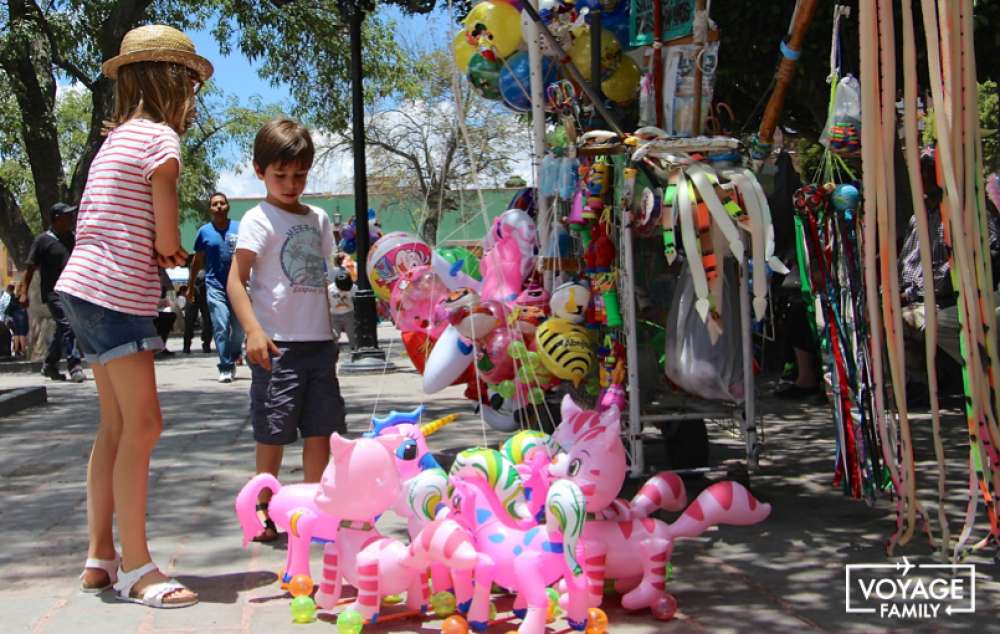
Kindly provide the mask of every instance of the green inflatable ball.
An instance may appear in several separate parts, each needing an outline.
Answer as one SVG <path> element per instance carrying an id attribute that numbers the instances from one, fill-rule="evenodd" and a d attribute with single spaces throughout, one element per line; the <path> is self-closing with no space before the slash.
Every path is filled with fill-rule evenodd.
<path id="1" fill-rule="evenodd" d="M 460 262 L 460 270 L 467 275 L 477 280 L 481 280 L 481 273 L 479 267 L 479 261 L 478 257 L 466 248 L 458 246 L 437 247 L 436 251 L 440 256 L 454 266 Z"/>
<path id="2" fill-rule="evenodd" d="M 473 86 L 477 89 L 484 98 L 498 101 L 501 97 L 499 86 L 499 78 L 502 65 L 498 62 L 489 60 L 477 53 L 469 60 L 468 77 Z"/>

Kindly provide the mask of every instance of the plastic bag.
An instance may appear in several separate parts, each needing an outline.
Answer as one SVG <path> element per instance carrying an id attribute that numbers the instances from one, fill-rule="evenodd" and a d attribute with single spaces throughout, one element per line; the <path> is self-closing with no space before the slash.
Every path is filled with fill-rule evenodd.
<path id="1" fill-rule="evenodd" d="M 700 55 L 698 45 L 694 44 L 665 46 L 662 50 L 663 64 L 662 104 L 663 108 L 663 129 L 671 136 L 688 137 L 693 135 L 696 63 L 702 68 L 702 122 L 701 129 L 705 131 L 705 124 L 711 111 L 719 50 L 719 42 L 711 42 L 702 47 Z M 655 97 L 652 93 L 652 81 L 649 81 L 640 97 L 640 125 L 656 125 Z"/>
<path id="2" fill-rule="evenodd" d="M 685 263 L 667 316 L 665 373 L 672 382 L 685 391 L 705 399 L 741 402 L 744 396 L 741 327 L 739 295 L 739 271 L 733 258 L 726 258 L 723 268 L 722 306 L 718 307 L 722 322 L 722 334 L 713 346 L 711 342 L 707 324 L 700 317 L 695 309 L 696 296 L 689 266 Z"/>
<path id="3" fill-rule="evenodd" d="M 847 75 L 838 82 L 832 106 L 829 113 L 827 122 L 819 142 L 832 151 L 841 154 L 853 154 L 860 150 L 861 109 L 860 88 L 858 80 L 851 75 Z"/>

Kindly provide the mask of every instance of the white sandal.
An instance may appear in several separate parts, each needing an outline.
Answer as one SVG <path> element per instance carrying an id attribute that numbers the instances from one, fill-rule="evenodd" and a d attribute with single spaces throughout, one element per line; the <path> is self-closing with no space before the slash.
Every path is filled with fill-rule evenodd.
<path id="1" fill-rule="evenodd" d="M 81 592 L 91 594 L 97 594 L 113 587 L 117 579 L 117 571 L 120 565 L 120 556 L 116 553 L 114 559 L 110 560 L 104 560 L 93 558 L 88 558 L 85 563 L 84 569 L 79 578 L 83 580 L 88 569 L 102 570 L 108 575 L 109 583 L 103 586 L 87 586 L 82 583 L 80 588 Z"/>
<path id="2" fill-rule="evenodd" d="M 145 605 L 149 607 L 167 609 L 187 607 L 198 603 L 199 598 L 195 597 L 187 601 L 166 603 L 162 600 L 168 595 L 179 590 L 190 590 L 185 586 L 173 578 L 163 582 L 151 584 L 143 589 L 141 597 L 132 597 L 132 589 L 139 580 L 151 572 L 157 570 L 156 563 L 150 562 L 145 565 L 128 572 L 122 570 L 118 576 L 118 580 L 114 585 L 114 589 L 119 600 Z"/>

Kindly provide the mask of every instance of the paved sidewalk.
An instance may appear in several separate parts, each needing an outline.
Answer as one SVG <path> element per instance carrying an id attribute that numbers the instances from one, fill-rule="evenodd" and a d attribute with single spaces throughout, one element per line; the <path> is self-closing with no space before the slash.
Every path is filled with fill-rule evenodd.
<path id="1" fill-rule="evenodd" d="M 0 420 L 0 475 L 4 496 L 2 515 L 5 538 L 0 554 L 2 632 L 213 632 L 334 631 L 329 622 L 292 626 L 288 598 L 278 589 L 275 573 L 284 562 L 284 546 L 254 544 L 244 551 L 233 507 L 234 495 L 253 472 L 253 442 L 246 415 L 249 380 L 245 367 L 232 385 L 216 384 L 215 355 L 179 355 L 156 364 L 166 428 L 152 459 L 149 522 L 152 550 L 159 565 L 200 593 L 203 602 L 184 610 L 153 610 L 117 603 L 109 592 L 97 597 L 78 593 L 76 578 L 86 553 L 84 470 L 99 412 L 94 384 L 49 383 L 49 404 Z M 756 527 L 723 527 L 702 538 L 678 543 L 673 554 L 674 580 L 669 586 L 680 604 L 677 618 L 667 624 L 609 607 L 610 632 L 758 632 L 931 630 L 1000 632 L 1000 570 L 990 559 L 972 559 L 978 566 L 976 614 L 941 616 L 936 624 L 918 620 L 892 623 L 871 616 L 844 613 L 845 563 L 889 563 L 881 547 L 895 525 L 888 501 L 873 508 L 847 498 L 829 485 L 834 453 L 833 430 L 825 407 L 777 404 L 762 400 L 766 440 L 761 470 L 751 477 L 755 496 L 775 506 L 771 518 Z M 413 408 L 423 400 L 419 376 L 411 370 L 381 377 L 360 376 L 341 379 L 353 433 L 364 430 L 373 411 Z M 428 399 L 429 417 L 460 411 L 462 420 L 434 436 L 432 446 L 438 450 L 501 440 L 500 434 L 484 431 L 458 387 Z M 740 456 L 741 440 L 722 427 L 711 426 L 713 460 Z M 365 627 L 365 632 L 439 632 L 440 621 L 408 621 Z M 925 538 L 917 534 L 913 543 L 897 551 L 915 562 L 931 562 Z M 950 478 L 957 483 L 953 503 L 964 506 L 961 453 L 949 459 Z M 299 450 L 293 447 L 286 455 L 283 483 L 301 478 Z M 0 388 L 39 384 L 36 375 L 0 374 Z M 402 523 L 386 518 L 384 529 L 399 532 Z M 956 415 L 953 434 L 960 440 L 963 421 Z M 662 452 L 653 445 L 647 459 L 662 460 Z M 688 482 L 689 493 L 695 493 L 705 482 Z M 512 628 L 497 625 L 490 633 L 501 634 Z M 563 629 L 566 623 L 557 621 L 549 632 Z"/>

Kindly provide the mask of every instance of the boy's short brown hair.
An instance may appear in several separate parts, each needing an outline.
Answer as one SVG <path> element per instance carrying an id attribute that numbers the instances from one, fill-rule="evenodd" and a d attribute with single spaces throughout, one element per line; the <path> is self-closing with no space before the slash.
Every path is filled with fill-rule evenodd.
<path id="1" fill-rule="evenodd" d="M 313 142 L 307 128 L 296 121 L 286 118 L 277 118 L 268 122 L 260 129 L 255 138 L 253 150 L 253 160 L 257 168 L 262 172 L 271 164 L 283 165 L 288 164 L 295 164 L 308 170 L 312 165 L 315 151 Z"/>

